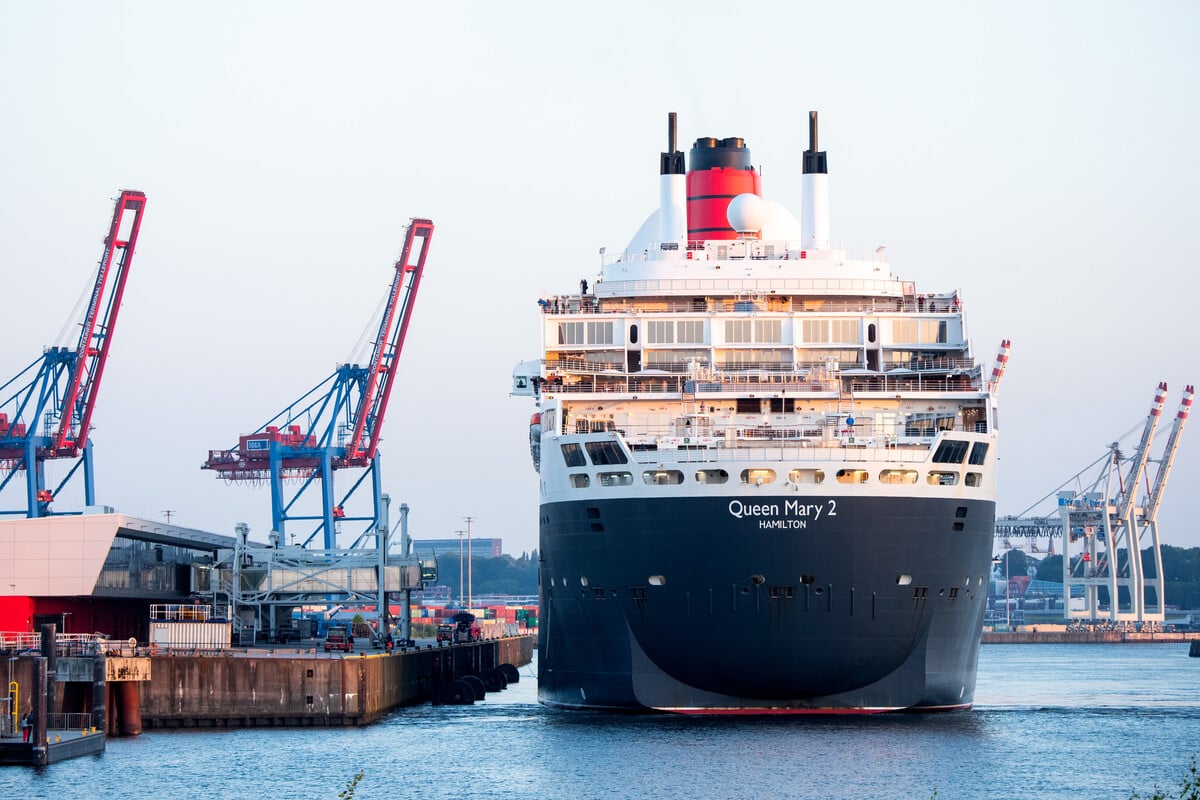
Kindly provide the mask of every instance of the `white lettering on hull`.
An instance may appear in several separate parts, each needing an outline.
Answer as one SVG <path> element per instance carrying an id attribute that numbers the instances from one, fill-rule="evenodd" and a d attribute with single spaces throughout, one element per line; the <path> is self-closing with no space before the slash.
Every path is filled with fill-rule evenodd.
<path id="1" fill-rule="evenodd" d="M 806 529 L 809 521 L 814 522 L 837 515 L 837 502 L 834 498 L 817 503 L 788 500 L 781 505 L 777 503 L 746 503 L 739 500 L 731 500 L 728 505 L 728 513 L 736 519 L 758 519 L 760 529 Z"/>

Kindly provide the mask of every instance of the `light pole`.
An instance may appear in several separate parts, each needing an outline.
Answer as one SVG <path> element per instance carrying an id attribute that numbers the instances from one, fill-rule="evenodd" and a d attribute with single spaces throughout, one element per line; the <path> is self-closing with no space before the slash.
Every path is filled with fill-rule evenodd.
<path id="1" fill-rule="evenodd" d="M 459 560 L 460 572 L 460 593 L 459 604 L 460 610 L 463 606 L 464 592 L 463 567 L 463 537 L 465 532 L 461 530 L 454 532 L 459 536 L 460 542 L 460 556 Z"/>
<path id="2" fill-rule="evenodd" d="M 1002 557 L 1004 563 L 1005 585 L 1005 600 L 1006 622 L 1005 630 L 1009 631 L 1011 624 L 1010 599 L 1009 578 L 1009 553 L 1006 551 L 1002 556 L 998 556 L 992 560 L 994 564 L 999 565 Z"/>
<path id="3" fill-rule="evenodd" d="M 1010 627 L 1011 617 L 1010 613 L 1009 568 L 1009 555 L 1006 551 L 1002 556 L 997 556 L 993 558 L 993 564 L 998 566 L 1003 558 L 1005 569 L 1005 590 L 1006 632 Z"/>
<path id="4" fill-rule="evenodd" d="M 467 595 L 468 609 L 473 608 L 472 581 L 472 565 L 471 542 L 471 524 L 474 519 L 471 515 L 463 518 L 467 524 L 466 538 L 467 544 Z"/>

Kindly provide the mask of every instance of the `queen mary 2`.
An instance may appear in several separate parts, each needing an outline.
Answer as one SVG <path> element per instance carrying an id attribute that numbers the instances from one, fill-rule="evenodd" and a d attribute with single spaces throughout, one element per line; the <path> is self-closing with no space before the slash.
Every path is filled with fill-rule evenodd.
<path id="1" fill-rule="evenodd" d="M 602 253 L 599 277 L 539 300 L 544 355 L 515 368 L 512 393 L 535 399 L 529 443 L 540 483 L 540 566 L 539 701 L 568 709 L 657 710 L 698 714 L 850 713 L 968 708 L 972 704 L 995 517 L 997 450 L 996 392 L 1008 358 L 1007 340 L 986 372 L 972 354 L 958 290 L 931 291 L 895 274 L 882 248 L 858 254 L 830 243 L 827 156 L 818 148 L 816 112 L 812 112 L 803 160 L 801 220 L 768 198 L 743 138 L 698 138 L 686 157 L 676 146 L 676 115 L 669 115 L 667 152 L 660 154 L 660 204 L 623 251 Z"/>

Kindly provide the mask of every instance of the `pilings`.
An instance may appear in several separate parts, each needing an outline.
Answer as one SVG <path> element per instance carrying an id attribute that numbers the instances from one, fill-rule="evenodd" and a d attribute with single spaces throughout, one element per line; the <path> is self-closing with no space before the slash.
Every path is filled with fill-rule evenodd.
<path id="1" fill-rule="evenodd" d="M 146 728 L 262 727 L 285 726 L 352 726 L 372 723 L 398 707 L 439 700 L 442 688 L 452 680 L 504 664 L 523 665 L 532 659 L 533 637 L 528 636 L 377 654 L 359 654 L 333 658 L 301 653 L 245 652 L 197 655 L 157 655 L 152 658 L 152 679 L 141 684 L 141 721 Z"/>

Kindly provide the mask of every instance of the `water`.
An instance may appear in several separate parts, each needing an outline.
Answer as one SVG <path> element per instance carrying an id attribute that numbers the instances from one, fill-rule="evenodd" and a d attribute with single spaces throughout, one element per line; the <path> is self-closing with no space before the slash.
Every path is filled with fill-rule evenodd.
<path id="1" fill-rule="evenodd" d="M 1188 645 L 983 645 L 975 710 L 961 713 L 864 717 L 712 719 L 659 715 L 625 716 L 555 711 L 538 706 L 532 667 L 522 667 L 522 682 L 471 707 L 417 707 L 399 710 L 380 723 L 360 729 L 291 729 L 148 733 L 136 739 L 110 740 L 106 753 L 41 769 L 0 768 L 0 798 L 293 798 L 336 798 L 359 769 L 365 774 L 355 791 L 355 798 L 519 798 L 533 800 L 703 798 L 933 798 L 1128 798 L 1132 791 L 1176 790 L 1194 755 L 1200 755 L 1200 659 L 1187 657 Z"/>

